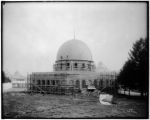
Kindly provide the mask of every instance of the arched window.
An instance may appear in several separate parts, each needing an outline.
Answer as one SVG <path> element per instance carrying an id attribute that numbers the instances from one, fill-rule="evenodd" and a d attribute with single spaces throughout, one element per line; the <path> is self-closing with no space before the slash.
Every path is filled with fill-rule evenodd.
<path id="1" fill-rule="evenodd" d="M 45 85 L 45 80 L 42 80 L 42 85 Z"/>
<path id="2" fill-rule="evenodd" d="M 83 62 L 82 67 L 83 68 L 85 68 L 85 64 Z"/>
<path id="3" fill-rule="evenodd" d="M 71 66 L 69 65 L 71 64 L 67 63 L 67 67 Z"/>
<path id="4" fill-rule="evenodd" d="M 82 80 L 82 88 L 86 88 L 86 84 L 85 80 Z"/>
<path id="5" fill-rule="evenodd" d="M 70 63 L 66 63 L 66 70 L 68 70 L 70 66 Z"/>
<path id="6" fill-rule="evenodd" d="M 55 85 L 55 81 L 53 79 L 52 81 L 52 85 Z"/>
<path id="7" fill-rule="evenodd" d="M 77 68 L 77 63 L 74 63 L 75 68 Z"/>
<path id="8" fill-rule="evenodd" d="M 50 81 L 48 79 L 47 81 L 47 85 L 50 85 Z"/>
<path id="9" fill-rule="evenodd" d="M 41 81 L 39 80 L 37 80 L 37 84 L 40 85 L 41 83 Z"/>
<path id="10" fill-rule="evenodd" d="M 76 80 L 76 87 L 79 88 L 80 88 L 80 81 L 78 80 Z"/>

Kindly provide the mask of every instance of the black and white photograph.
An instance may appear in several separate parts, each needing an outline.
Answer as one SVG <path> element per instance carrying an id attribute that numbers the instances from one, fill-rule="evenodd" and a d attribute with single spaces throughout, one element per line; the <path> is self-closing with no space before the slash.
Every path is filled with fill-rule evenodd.
<path id="1" fill-rule="evenodd" d="M 1 33 L 2 37 L 1 44 L 2 63 L 1 74 L 1 108 L 2 119 L 148 119 L 149 117 L 149 27 L 149 1 L 114 1 L 105 2 L 103 1 L 34 1 L 1 1 Z"/>

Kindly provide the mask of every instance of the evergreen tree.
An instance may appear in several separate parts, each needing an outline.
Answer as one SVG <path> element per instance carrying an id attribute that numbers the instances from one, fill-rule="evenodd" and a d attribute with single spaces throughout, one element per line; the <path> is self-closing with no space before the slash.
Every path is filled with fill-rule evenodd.
<path id="1" fill-rule="evenodd" d="M 140 91 L 142 96 L 143 96 L 143 93 L 147 93 L 148 91 L 148 59 L 148 39 L 143 39 L 141 38 L 140 40 L 136 41 L 133 45 L 132 49 L 131 49 L 129 54 L 129 58 L 125 63 L 119 74 L 118 79 L 119 83 L 123 85 L 126 88 L 132 89 L 136 89 Z"/>
<path id="2" fill-rule="evenodd" d="M 1 76 L 2 74 L 2 83 L 7 83 L 12 81 L 6 76 L 4 71 L 3 70 Z"/>

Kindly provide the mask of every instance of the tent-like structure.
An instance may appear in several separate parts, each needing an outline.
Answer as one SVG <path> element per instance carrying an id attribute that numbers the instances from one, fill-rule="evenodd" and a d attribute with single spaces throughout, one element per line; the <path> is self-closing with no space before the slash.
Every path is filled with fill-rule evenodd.
<path id="1" fill-rule="evenodd" d="M 25 88 L 26 86 L 26 81 L 27 81 L 25 77 L 21 75 L 17 70 L 12 77 L 12 88 Z"/>

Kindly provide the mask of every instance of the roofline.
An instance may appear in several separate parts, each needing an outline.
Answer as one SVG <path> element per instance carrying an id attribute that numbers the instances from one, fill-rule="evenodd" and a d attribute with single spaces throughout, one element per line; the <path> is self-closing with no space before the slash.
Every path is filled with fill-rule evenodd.
<path id="1" fill-rule="evenodd" d="M 56 60 L 56 62 L 63 61 L 84 61 L 93 62 L 95 61 L 89 60 L 83 60 L 71 59 L 64 59 L 60 60 Z"/>

